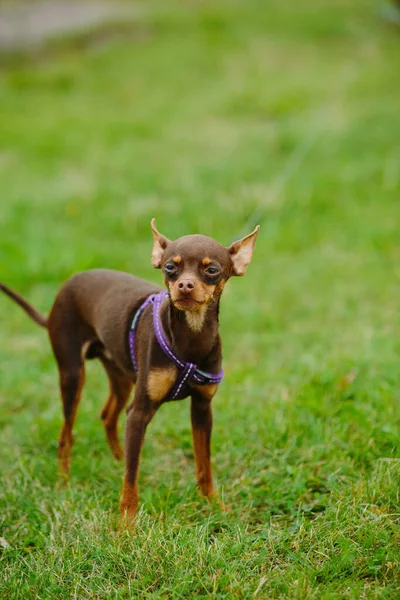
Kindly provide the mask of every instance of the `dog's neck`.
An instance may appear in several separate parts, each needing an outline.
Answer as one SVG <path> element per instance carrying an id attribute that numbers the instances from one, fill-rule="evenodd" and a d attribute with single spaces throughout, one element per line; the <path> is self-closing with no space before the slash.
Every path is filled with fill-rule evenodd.
<path id="1" fill-rule="evenodd" d="M 169 298 L 167 298 L 161 312 L 161 318 L 165 333 L 168 337 L 175 353 L 183 360 L 188 362 L 192 362 L 198 365 L 202 363 L 217 345 L 219 338 L 219 324 L 218 320 L 219 310 L 219 299 L 211 302 L 201 311 L 195 312 L 181 311 L 174 307 Z"/>

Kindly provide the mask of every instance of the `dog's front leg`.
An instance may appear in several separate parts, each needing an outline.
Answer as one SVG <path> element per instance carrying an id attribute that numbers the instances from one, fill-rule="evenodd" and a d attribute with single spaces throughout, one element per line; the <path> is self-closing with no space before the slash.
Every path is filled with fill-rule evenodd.
<path id="1" fill-rule="evenodd" d="M 197 481 L 201 491 L 207 499 L 211 501 L 216 500 L 222 510 L 229 512 L 231 509 L 222 503 L 219 499 L 215 491 L 213 486 L 211 466 L 211 449 L 212 417 L 212 398 L 215 393 L 217 386 L 215 385 L 198 387 L 192 394 L 191 405 L 191 413 L 192 433 L 196 466 Z"/>
<path id="2" fill-rule="evenodd" d="M 120 503 L 120 509 L 122 516 L 127 518 L 131 522 L 133 521 L 138 509 L 138 475 L 140 459 L 146 428 L 159 406 L 160 405 L 150 401 L 146 393 L 140 394 L 140 386 L 137 386 L 134 400 L 132 405 L 129 410 L 127 419 L 125 439 L 125 470 Z"/>
<path id="3" fill-rule="evenodd" d="M 211 499 L 216 495 L 213 487 L 211 467 L 210 458 L 211 460 L 211 452 L 210 447 L 211 443 L 212 423 L 212 416 L 211 397 L 207 397 L 199 391 L 192 392 L 191 407 L 191 415 L 192 433 L 196 466 L 197 481 L 201 491 L 207 498 Z"/>

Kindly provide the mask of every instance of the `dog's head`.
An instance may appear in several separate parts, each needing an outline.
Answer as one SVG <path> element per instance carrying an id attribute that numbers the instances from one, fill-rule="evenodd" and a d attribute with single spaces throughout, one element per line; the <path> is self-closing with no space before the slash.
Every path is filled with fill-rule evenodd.
<path id="1" fill-rule="evenodd" d="M 203 312 L 207 305 L 219 297 L 227 280 L 233 275 L 240 276 L 244 275 L 252 257 L 259 226 L 250 234 L 232 244 L 227 248 L 223 246 L 211 238 L 201 235 L 187 235 L 171 241 L 157 231 L 154 218 L 151 223 L 154 241 L 152 256 L 152 263 L 153 267 L 162 269 L 164 279 L 172 302 L 177 309 L 191 313 Z"/>

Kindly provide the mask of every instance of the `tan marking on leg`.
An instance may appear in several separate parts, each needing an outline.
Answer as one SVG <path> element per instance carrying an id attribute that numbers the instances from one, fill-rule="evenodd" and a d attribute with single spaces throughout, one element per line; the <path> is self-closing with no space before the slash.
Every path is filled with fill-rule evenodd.
<path id="1" fill-rule="evenodd" d="M 119 440 L 118 436 L 118 432 L 115 426 L 109 428 L 106 424 L 106 432 L 108 444 L 111 451 L 115 459 L 122 462 L 124 456 L 122 447 Z"/>
<path id="2" fill-rule="evenodd" d="M 133 384 L 129 377 L 120 373 L 113 362 L 108 360 L 103 354 L 100 358 L 108 376 L 110 385 L 110 392 L 106 403 L 101 413 L 101 418 L 104 425 L 107 441 L 112 453 L 117 460 L 122 460 L 123 456 L 123 450 L 119 441 L 118 430 L 118 419 L 120 414 L 128 400 Z"/>
<path id="3" fill-rule="evenodd" d="M 72 451 L 73 441 L 73 436 L 71 430 L 71 428 L 68 424 L 64 423 L 61 433 L 59 441 L 58 450 L 58 461 L 59 471 L 64 480 L 68 479 L 70 474 L 70 463 Z"/>
<path id="4" fill-rule="evenodd" d="M 172 257 L 172 261 L 176 264 L 180 264 L 182 260 L 181 256 L 179 255 L 178 255 L 173 258 Z"/>
<path id="5" fill-rule="evenodd" d="M 154 402 L 160 402 L 165 398 L 175 382 L 177 377 L 177 368 L 172 365 L 165 368 L 152 369 L 148 376 L 147 387 L 149 398 Z"/>
<path id="6" fill-rule="evenodd" d="M 194 427 L 192 430 L 196 468 L 196 475 L 198 484 L 202 493 L 208 498 L 212 498 L 216 496 L 212 481 L 211 467 L 210 463 L 209 446 L 209 432 Z"/>
<path id="7" fill-rule="evenodd" d="M 121 496 L 120 501 L 120 509 L 121 515 L 131 522 L 133 521 L 137 513 L 138 507 L 138 489 L 137 480 L 134 484 L 130 484 L 127 480 L 126 474 L 125 474 Z"/>
<path id="8" fill-rule="evenodd" d="M 113 403 L 114 397 L 112 393 L 111 392 L 101 412 L 100 417 L 104 422 L 107 419 L 109 412 L 111 409 Z"/>
<path id="9" fill-rule="evenodd" d="M 211 260 L 210 258 L 206 257 L 202 260 L 202 264 L 205 266 L 206 266 L 210 265 L 212 261 Z"/>
<path id="10" fill-rule="evenodd" d="M 209 435 L 206 431 L 193 427 L 192 430 L 196 467 L 196 477 L 200 490 L 209 502 L 216 502 L 223 511 L 227 512 L 231 512 L 230 507 L 226 506 L 219 498 L 214 488 L 212 478 L 209 449 Z"/>

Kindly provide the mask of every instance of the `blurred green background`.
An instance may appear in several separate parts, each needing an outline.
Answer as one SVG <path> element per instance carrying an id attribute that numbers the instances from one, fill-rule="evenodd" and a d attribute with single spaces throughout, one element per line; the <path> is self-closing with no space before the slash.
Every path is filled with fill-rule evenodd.
<path id="1" fill-rule="evenodd" d="M 116 534 L 114 527 L 123 468 L 110 457 L 98 416 L 108 391 L 99 365 L 90 364 L 76 429 L 71 489 L 57 488 L 56 446 L 61 420 L 56 371 L 46 335 L 5 297 L 0 297 L 1 534 L 10 546 L 1 552 L 3 598 L 22 598 L 397 598 L 400 592 L 398 547 L 400 462 L 399 447 L 400 118 L 400 32 L 378 18 L 378 5 L 360 0 L 270 0 L 140 1 L 113 6 L 109 17 L 101 23 L 33 46 L 4 48 L 0 55 L 0 280 L 21 292 L 43 312 L 47 312 L 61 283 L 73 273 L 95 267 L 119 268 L 159 283 L 160 273 L 151 269 L 150 218 L 168 238 L 200 232 L 227 244 L 252 228 L 255 215 L 261 226 L 253 261 L 245 277 L 230 282 L 222 299 L 221 321 L 226 377 L 215 399 L 213 458 L 217 485 L 233 513 L 224 516 L 196 495 L 187 401 L 163 407 L 148 430 L 141 468 L 142 511 L 135 536 Z"/>

